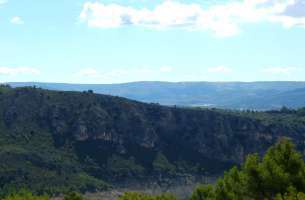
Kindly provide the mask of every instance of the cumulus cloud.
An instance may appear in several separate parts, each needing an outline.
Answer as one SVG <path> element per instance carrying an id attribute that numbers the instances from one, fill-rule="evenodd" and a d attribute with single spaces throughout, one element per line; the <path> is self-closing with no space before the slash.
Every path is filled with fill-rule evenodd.
<path id="1" fill-rule="evenodd" d="M 40 71 L 34 68 L 28 67 L 0 67 L 0 75 L 16 75 L 25 74 L 36 75 L 40 74 Z"/>
<path id="2" fill-rule="evenodd" d="M 10 21 L 11 21 L 11 23 L 15 24 L 20 25 L 24 24 L 24 22 L 21 17 L 17 16 L 13 16 L 15 17 L 12 17 Z"/>
<path id="3" fill-rule="evenodd" d="M 290 0 L 286 7 L 279 13 L 276 15 L 270 17 L 270 21 L 272 22 L 276 22 L 281 23 L 284 27 L 289 28 L 294 27 L 296 26 L 305 28 L 305 0 Z"/>
<path id="4" fill-rule="evenodd" d="M 146 8 L 138 9 L 131 7 L 122 6 L 117 4 L 111 4 L 107 5 L 102 3 L 95 2 L 95 3 L 88 2 L 84 4 L 83 10 L 80 15 L 81 19 L 88 22 L 88 25 L 94 27 L 106 28 L 111 27 L 118 27 L 124 25 L 134 25 L 156 27 L 177 26 L 181 26 L 193 23 L 194 20 L 201 10 L 201 9 L 198 5 L 194 4 L 187 5 L 171 1 L 167 1 L 157 6 L 154 10 L 150 10 Z"/>
<path id="5" fill-rule="evenodd" d="M 212 32 L 218 36 L 223 37 L 235 35 L 239 33 L 241 29 L 241 25 L 246 23 L 267 22 L 272 22 L 281 23 L 287 26 L 287 22 L 291 26 L 304 25 L 303 17 L 305 11 L 299 6 L 304 6 L 304 0 L 255 0 L 233 1 L 226 3 L 212 6 L 204 8 L 200 5 L 195 3 L 189 4 L 166 0 L 152 9 L 146 8 L 136 8 L 128 6 L 124 6 L 117 4 L 104 4 L 100 2 L 85 2 L 80 17 L 81 21 L 86 22 L 89 27 L 104 28 L 115 28 L 125 26 L 137 26 L 155 28 L 159 29 L 166 28 L 178 28 L 190 30 L 207 30 Z"/>
<path id="6" fill-rule="evenodd" d="M 232 71 L 232 69 L 225 66 L 217 66 L 215 67 L 210 68 L 209 67 L 208 72 L 213 73 L 231 73 Z"/>
<path id="7" fill-rule="evenodd" d="M 270 68 L 265 68 L 263 71 L 263 72 L 273 74 L 280 74 L 287 75 L 296 70 L 298 69 L 294 67 L 268 67 Z"/>
<path id="8" fill-rule="evenodd" d="M 293 3 L 292 3 L 286 7 L 284 11 L 283 10 L 282 15 L 295 18 L 300 18 L 305 17 L 305 0 L 294 0 Z"/>

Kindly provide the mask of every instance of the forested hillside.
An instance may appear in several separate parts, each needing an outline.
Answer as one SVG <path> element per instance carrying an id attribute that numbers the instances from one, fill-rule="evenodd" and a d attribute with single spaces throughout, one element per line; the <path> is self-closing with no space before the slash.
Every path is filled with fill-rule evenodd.
<path id="1" fill-rule="evenodd" d="M 280 111 L 260 112 L 238 112 L 210 109 L 195 109 L 159 106 L 155 104 L 147 104 L 111 96 L 95 94 L 91 91 L 83 92 L 60 92 L 28 87 L 13 89 L 7 86 L 0 87 L 0 186 L 4 193 L 17 187 L 26 186 L 32 191 L 55 193 L 70 189 L 82 191 L 92 191 L 105 189 L 114 183 L 131 178 L 135 179 L 169 177 L 175 177 L 186 174 L 217 176 L 232 165 L 242 163 L 248 153 L 258 152 L 262 155 L 268 147 L 283 136 L 291 137 L 295 142 L 299 150 L 303 151 L 305 146 L 305 109 L 295 110 L 284 109 Z"/>

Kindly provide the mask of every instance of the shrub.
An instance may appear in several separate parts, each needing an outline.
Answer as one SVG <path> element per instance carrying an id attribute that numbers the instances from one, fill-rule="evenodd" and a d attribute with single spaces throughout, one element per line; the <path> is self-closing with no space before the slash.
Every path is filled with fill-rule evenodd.
<path id="1" fill-rule="evenodd" d="M 83 196 L 80 194 L 75 192 L 71 192 L 69 193 L 64 196 L 64 200 L 84 200 Z"/>
<path id="2" fill-rule="evenodd" d="M 49 200 L 49 197 L 45 195 L 41 196 L 36 196 L 34 195 L 30 192 L 26 190 L 22 190 L 17 193 L 16 193 L 9 195 L 2 200 Z"/>
<path id="3" fill-rule="evenodd" d="M 223 178 L 219 179 L 214 186 L 200 186 L 194 191 L 190 200 L 257 200 L 264 199 L 287 200 L 305 200 L 305 165 L 301 154 L 295 150 L 294 144 L 289 139 L 284 139 L 270 148 L 261 160 L 257 154 L 247 156 L 246 161 L 239 170 L 236 166 L 226 173 L 225 173 Z"/>
<path id="4" fill-rule="evenodd" d="M 133 192 L 128 192 L 124 194 L 117 200 L 177 200 L 177 198 L 170 194 L 165 194 L 157 195 L 155 196 L 141 193 Z"/>

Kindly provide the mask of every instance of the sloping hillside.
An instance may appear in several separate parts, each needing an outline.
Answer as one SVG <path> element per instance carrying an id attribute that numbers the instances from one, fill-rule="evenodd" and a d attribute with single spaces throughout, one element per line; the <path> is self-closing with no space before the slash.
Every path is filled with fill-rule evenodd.
<path id="1" fill-rule="evenodd" d="M 106 188 L 103 180 L 111 184 L 115 182 L 130 178 L 157 177 L 163 176 L 174 177 L 184 174 L 202 174 L 217 175 L 233 164 L 242 162 L 246 154 L 253 152 L 263 152 L 280 137 L 289 136 L 295 140 L 299 149 L 304 150 L 305 116 L 304 110 L 293 111 L 287 110 L 266 113 L 252 112 L 243 113 L 204 109 L 186 109 L 141 103 L 122 98 L 95 94 L 91 92 L 61 92 L 31 88 L 20 88 L 14 89 L 2 86 L 0 92 L 0 186 L 8 190 L 12 187 L 29 186 L 34 191 L 40 191 L 57 192 L 71 188 L 85 191 Z"/>

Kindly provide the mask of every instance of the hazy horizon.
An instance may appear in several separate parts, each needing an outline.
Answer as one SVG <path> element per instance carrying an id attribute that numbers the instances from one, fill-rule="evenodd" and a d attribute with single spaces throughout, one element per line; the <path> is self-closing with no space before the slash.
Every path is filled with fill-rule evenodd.
<path id="1" fill-rule="evenodd" d="M 88 83 L 68 82 L 54 82 L 26 81 L 18 81 L 6 82 L 2 82 L 2 84 L 19 83 L 25 83 L 32 84 L 30 83 L 52 84 L 58 84 L 77 85 L 117 85 L 124 84 L 143 83 L 171 83 L 175 84 L 184 83 L 217 83 L 221 84 L 239 83 L 246 83 L 244 84 L 251 83 L 305 83 L 305 81 L 265 81 L 261 80 L 263 81 L 134 81 L 128 82 L 108 83 Z"/>

